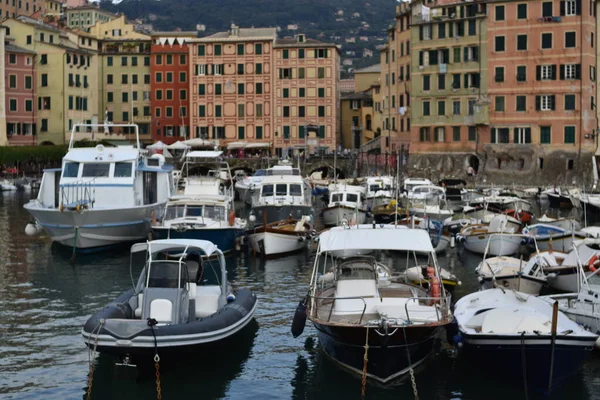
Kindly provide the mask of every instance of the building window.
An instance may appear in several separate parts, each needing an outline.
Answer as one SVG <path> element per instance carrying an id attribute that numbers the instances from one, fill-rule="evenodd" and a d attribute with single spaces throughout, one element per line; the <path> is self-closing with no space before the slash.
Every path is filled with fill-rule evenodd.
<path id="1" fill-rule="evenodd" d="M 498 112 L 504 112 L 505 110 L 505 97 L 503 96 L 496 96 L 495 99 L 495 111 Z"/>
<path id="2" fill-rule="evenodd" d="M 169 55 L 166 55 L 166 64 L 168 65 L 172 65 L 173 63 L 173 59 L 171 54 L 167 54 Z"/>
<path id="3" fill-rule="evenodd" d="M 498 52 L 504 52 L 505 50 L 505 36 L 496 36 L 495 39 L 495 51 Z"/>
<path id="4" fill-rule="evenodd" d="M 460 89 L 461 75 L 459 74 L 453 74 L 452 76 L 453 80 L 452 85 L 452 89 Z"/>
<path id="5" fill-rule="evenodd" d="M 283 109 L 283 117 L 290 117 L 290 107 L 288 106 L 284 106 Z"/>
<path id="6" fill-rule="evenodd" d="M 527 35 L 525 34 L 519 34 L 521 35 L 517 35 L 517 50 L 522 51 L 528 50 L 527 49 Z"/>
<path id="7" fill-rule="evenodd" d="M 173 108 L 171 107 L 166 107 L 165 110 L 165 117 L 171 118 L 172 116 L 173 118 Z"/>
<path id="8" fill-rule="evenodd" d="M 495 82 L 504 82 L 504 67 L 496 67 L 495 70 Z"/>
<path id="9" fill-rule="evenodd" d="M 257 55 L 261 55 L 262 53 L 262 45 L 261 43 L 257 43 L 256 45 L 255 43 L 255 54 Z"/>
<path id="10" fill-rule="evenodd" d="M 430 101 L 424 101 L 422 102 L 423 110 L 423 116 L 430 116 Z"/>
<path id="11" fill-rule="evenodd" d="M 196 70 L 196 75 L 205 75 L 206 73 L 206 69 L 207 69 L 205 64 L 198 64 L 195 66 Z"/>
<path id="12" fill-rule="evenodd" d="M 256 83 L 255 86 L 256 86 L 255 90 L 256 94 L 262 94 L 263 90 L 262 83 Z"/>
<path id="13" fill-rule="evenodd" d="M 458 142 L 462 141 L 461 140 L 461 127 L 459 126 L 455 126 L 451 129 L 453 129 L 453 141 Z"/>
<path id="14" fill-rule="evenodd" d="M 431 89 L 430 80 L 430 75 L 423 75 L 423 90 L 428 91 Z"/>
<path id="15" fill-rule="evenodd" d="M 283 88 L 282 91 L 282 97 L 285 98 L 289 98 L 289 88 Z"/>
<path id="16" fill-rule="evenodd" d="M 12 74 L 10 75 L 9 76 L 9 88 L 13 89 L 17 87 L 17 76 Z"/>
<path id="17" fill-rule="evenodd" d="M 112 103 L 114 100 L 114 96 L 113 92 L 107 92 L 107 101 L 108 103 Z"/>
<path id="18" fill-rule="evenodd" d="M 495 21 L 504 21 L 505 19 L 505 6 L 503 5 L 497 5 L 495 8 Z"/>
<path id="19" fill-rule="evenodd" d="M 284 59 L 288 59 L 289 57 L 289 50 L 285 49 L 283 50 L 282 51 L 282 58 Z"/>
<path id="20" fill-rule="evenodd" d="M 162 65 L 162 55 L 156 55 L 155 61 L 156 59 L 156 65 Z"/>
<path id="21" fill-rule="evenodd" d="M 304 88 L 300 88 L 298 89 L 299 91 L 299 98 L 305 98 L 306 96 L 306 89 Z"/>
<path id="22" fill-rule="evenodd" d="M 238 104 L 237 111 L 237 116 L 240 117 L 244 117 L 245 115 L 245 108 L 244 104 Z"/>
<path id="23" fill-rule="evenodd" d="M 9 111 L 17 112 L 17 99 L 9 99 Z"/>
<path id="24" fill-rule="evenodd" d="M 430 140 L 430 128 L 428 127 L 421 127 L 419 131 L 420 135 L 420 141 L 423 142 L 429 142 Z"/>
<path id="25" fill-rule="evenodd" d="M 199 105 L 199 117 L 205 117 L 206 115 L 206 106 L 204 105 Z"/>
<path id="26" fill-rule="evenodd" d="M 530 144 L 531 142 L 531 128 L 527 127 L 523 128 L 514 128 L 513 131 L 513 143 L 518 144 Z"/>
<path id="27" fill-rule="evenodd" d="M 263 105 L 259 103 L 260 104 L 256 104 L 256 111 L 255 113 L 256 117 L 262 117 L 262 115 Z"/>
<path id="28" fill-rule="evenodd" d="M 320 79 L 324 79 L 325 77 L 325 68 L 323 67 L 318 67 L 317 72 L 317 78 Z"/>
<path id="29" fill-rule="evenodd" d="M 446 103 L 445 100 L 438 100 L 437 104 L 438 108 L 438 115 L 440 116 L 444 116 L 446 115 L 445 106 Z"/>
<path id="30" fill-rule="evenodd" d="M 305 106 L 299 106 L 298 109 L 298 117 L 304 117 L 306 116 L 305 109 L 306 109 Z"/>
<path id="31" fill-rule="evenodd" d="M 575 0 L 566 0 L 568 1 L 564 1 L 564 15 L 567 16 L 571 16 L 578 15 L 577 8 L 577 1 Z M 561 4 L 561 8 L 563 6 L 562 2 Z"/>
<path id="32" fill-rule="evenodd" d="M 522 112 L 526 111 L 526 102 L 527 96 L 523 95 L 518 95 L 520 96 L 516 96 L 516 111 L 520 111 Z"/>
<path id="33" fill-rule="evenodd" d="M 553 15 L 553 2 L 549 1 L 547 2 L 543 2 L 542 5 L 542 17 L 552 17 Z"/>
<path id="34" fill-rule="evenodd" d="M 239 75 L 243 75 L 244 73 L 244 64 L 237 64 L 237 74 Z"/>
<path id="35" fill-rule="evenodd" d="M 536 110 L 541 111 L 550 111 L 555 109 L 555 95 L 538 95 L 540 96 L 536 96 Z"/>
<path id="36" fill-rule="evenodd" d="M 222 84 L 215 84 L 215 95 L 221 95 L 222 93 Z"/>
<path id="37" fill-rule="evenodd" d="M 181 83 L 185 83 L 186 81 L 186 72 L 180 72 L 179 75 L 179 82 Z"/>
<path id="38" fill-rule="evenodd" d="M 221 56 L 222 52 L 222 46 L 218 44 L 214 45 L 214 55 L 217 56 Z"/>
<path id="39" fill-rule="evenodd" d="M 122 78 L 121 83 L 124 84 L 128 84 L 128 75 L 126 74 L 122 74 Z"/>
<path id="40" fill-rule="evenodd" d="M 256 64 L 255 65 L 255 74 L 262 74 L 262 63 L 258 63 Z"/>
<path id="41" fill-rule="evenodd" d="M 46 65 L 48 63 L 47 58 L 47 54 L 42 54 L 40 60 L 40 64 L 42 65 Z"/>
<path id="42" fill-rule="evenodd" d="M 126 56 L 123 56 L 121 62 L 121 66 L 126 66 L 128 65 L 127 58 Z"/>
<path id="43" fill-rule="evenodd" d="M 48 130 L 48 119 L 42 119 L 41 122 L 41 129 L 40 127 L 41 132 L 47 132 Z"/>
<path id="44" fill-rule="evenodd" d="M 537 68 L 537 80 L 555 80 L 556 78 L 556 65 L 538 65 Z"/>
<path id="45" fill-rule="evenodd" d="M 237 55 L 244 55 L 244 44 L 237 44 Z"/>
<path id="46" fill-rule="evenodd" d="M 222 106 L 220 105 L 215 105 L 215 117 L 219 117 L 218 118 L 222 116 Z"/>
<path id="47" fill-rule="evenodd" d="M 239 83 L 238 86 L 238 94 L 243 95 L 244 93 L 244 83 Z"/>
<path id="48" fill-rule="evenodd" d="M 325 117 L 325 106 L 318 106 L 318 117 Z"/>
<path id="49" fill-rule="evenodd" d="M 162 90 L 156 90 L 155 95 L 155 99 L 158 101 L 162 101 L 163 99 L 163 94 Z"/>
<path id="50" fill-rule="evenodd" d="M 575 126 L 565 126 L 564 129 L 564 143 L 567 144 L 574 144 L 575 142 Z"/>
<path id="51" fill-rule="evenodd" d="M 491 131 L 491 143 L 509 143 L 509 135 L 510 133 L 509 128 L 492 128 Z"/>
<path id="52" fill-rule="evenodd" d="M 182 65 L 186 65 L 187 63 L 187 59 L 186 55 L 182 54 L 181 56 L 180 54 L 179 60 L 179 64 Z"/>
<path id="53" fill-rule="evenodd" d="M 542 49 L 552 49 L 552 33 L 542 33 L 541 38 L 541 45 Z"/>
<path id="54" fill-rule="evenodd" d="M 454 100 L 453 103 L 453 115 L 460 115 L 461 111 L 460 112 L 461 107 L 461 103 L 460 100 Z"/>
<path id="55" fill-rule="evenodd" d="M 138 85 L 138 75 L 136 74 L 132 74 L 132 84 L 136 85 L 137 83 Z M 85 82 L 84 85 L 84 87 L 87 87 L 87 82 Z M 88 78 L 86 77 L 88 76 L 84 77 L 84 78 Z"/>
<path id="56" fill-rule="evenodd" d="M 551 142 L 551 126 L 541 126 L 540 129 L 540 143 L 543 144 L 550 144 Z"/>
<path id="57" fill-rule="evenodd" d="M 581 68 L 580 64 L 565 64 L 567 65 L 562 65 L 563 71 L 561 71 L 562 74 L 561 79 L 568 79 L 566 80 L 575 79 L 580 79 L 581 77 Z"/>
<path id="58" fill-rule="evenodd" d="M 239 126 L 238 129 L 238 139 L 244 139 L 245 137 L 245 127 L 241 126 Z"/>
<path id="59" fill-rule="evenodd" d="M 27 35 L 26 40 L 26 44 L 30 45 L 31 43 L 32 45 L 32 35 Z"/>
<path id="60" fill-rule="evenodd" d="M 565 48 L 575 48 L 576 46 L 576 32 L 565 32 Z"/>
<path id="61" fill-rule="evenodd" d="M 160 72 L 156 72 L 155 75 L 155 81 L 158 83 L 162 83 L 162 73 Z"/>
<path id="62" fill-rule="evenodd" d="M 564 109 L 567 110 L 575 110 L 576 108 L 575 106 L 576 102 L 576 96 L 573 94 L 568 94 L 564 96 Z"/>
<path id="63" fill-rule="evenodd" d="M 324 98 L 325 96 L 325 88 L 318 88 L 318 97 L 320 98 Z"/>
<path id="64" fill-rule="evenodd" d="M 214 72 L 213 70 L 214 75 L 223 75 L 224 71 L 224 65 L 222 64 L 215 64 L 213 67 Z"/>
<path id="65" fill-rule="evenodd" d="M 292 68 L 280 68 L 279 71 L 279 79 L 291 79 L 292 77 Z"/>
<path id="66" fill-rule="evenodd" d="M 41 86 L 43 87 L 47 87 L 48 85 L 48 74 L 42 74 L 41 77 Z"/>
<path id="67" fill-rule="evenodd" d="M 517 66 L 516 73 L 517 71 L 517 75 L 516 78 L 517 82 L 522 82 L 526 81 L 526 66 L 522 65 L 524 66 Z"/>
<path id="68" fill-rule="evenodd" d="M 517 7 L 517 19 L 527 19 L 527 4 L 525 3 L 521 4 L 518 4 Z"/>
<path id="69" fill-rule="evenodd" d="M 33 110 L 33 101 L 31 100 L 25 100 L 25 111 L 28 112 L 32 112 Z"/>
<path id="70" fill-rule="evenodd" d="M 9 64 L 16 64 L 16 54 L 9 54 Z"/>
<path id="71" fill-rule="evenodd" d="M 439 74 L 438 77 L 438 90 L 445 90 L 445 74 Z"/>
<path id="72" fill-rule="evenodd" d="M 128 92 L 123 92 L 122 95 L 122 101 L 123 103 L 127 103 L 129 101 L 128 96 Z"/>
<path id="73" fill-rule="evenodd" d="M 476 100 L 474 99 L 469 99 L 468 102 L 468 115 L 474 115 Z"/>
<path id="74" fill-rule="evenodd" d="M 169 89 L 168 89 L 166 91 L 165 89 L 165 94 L 166 100 L 173 100 L 173 90 Z"/>

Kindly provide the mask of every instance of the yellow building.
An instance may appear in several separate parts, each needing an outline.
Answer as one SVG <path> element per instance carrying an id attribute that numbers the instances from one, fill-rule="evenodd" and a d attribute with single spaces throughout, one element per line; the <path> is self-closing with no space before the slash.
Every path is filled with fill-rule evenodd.
<path id="1" fill-rule="evenodd" d="M 37 107 L 37 125 L 38 143 L 48 143 L 59 144 L 66 143 L 72 125 L 79 122 L 92 123 L 98 120 L 98 108 L 94 107 L 99 91 L 96 81 L 97 71 L 94 65 L 97 59 L 97 53 L 93 50 L 97 44 L 94 40 L 83 46 L 78 45 L 79 37 L 74 34 L 70 34 L 55 27 L 27 17 L 21 16 L 14 19 L 5 20 L 3 24 L 7 29 L 7 36 L 14 40 L 15 45 L 38 53 L 36 59 Z"/>
<path id="2" fill-rule="evenodd" d="M 77 28 L 87 30 L 98 23 L 102 24 L 118 17 L 117 15 L 102 9 L 100 7 L 92 5 L 79 6 L 81 7 L 67 8 L 64 12 L 66 18 L 67 26 L 71 28 Z"/>
<path id="3" fill-rule="evenodd" d="M 104 113 L 101 119 L 105 119 L 115 124 L 134 123 L 139 126 L 140 138 L 145 141 L 150 141 L 151 106 L 150 101 L 151 91 L 150 66 L 151 36 L 135 31 L 133 24 L 129 24 L 123 15 L 115 19 L 102 23 L 97 23 L 90 28 L 90 34 L 101 41 L 99 69 L 98 78 L 102 81 L 98 84 L 104 89 L 100 103 L 100 108 Z M 113 130 L 117 133 L 130 133 L 127 128 Z"/>
<path id="4" fill-rule="evenodd" d="M 341 144 L 343 149 L 358 149 L 366 143 L 373 139 L 375 135 L 373 100 L 373 93 L 376 89 L 372 86 L 369 90 L 349 94 L 342 96 L 340 109 L 341 129 Z"/>
<path id="5" fill-rule="evenodd" d="M 380 77 L 381 68 L 381 64 L 376 64 L 360 69 L 354 71 L 354 81 L 355 93 L 363 92 L 370 89 L 375 84 L 379 83 Z"/>

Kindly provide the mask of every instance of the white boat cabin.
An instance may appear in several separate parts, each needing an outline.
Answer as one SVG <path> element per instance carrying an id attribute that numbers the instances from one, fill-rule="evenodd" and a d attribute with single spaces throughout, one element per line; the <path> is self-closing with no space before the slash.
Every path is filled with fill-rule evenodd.
<path id="1" fill-rule="evenodd" d="M 415 187 L 419 186 L 423 186 L 432 185 L 432 183 L 430 180 L 422 178 L 408 178 L 404 180 L 403 189 L 406 193 L 410 193 Z"/>
<path id="2" fill-rule="evenodd" d="M 379 196 L 392 197 L 392 192 L 394 188 L 394 178 L 390 176 L 381 176 L 377 177 L 367 177 L 365 185 L 366 185 L 366 197 L 371 198 Z"/>
<path id="3" fill-rule="evenodd" d="M 164 202 L 169 198 L 172 185 L 171 167 L 164 164 L 164 156 L 156 155 L 149 158 L 141 157 L 140 151 L 132 146 L 120 147 L 108 147 L 98 145 L 91 148 L 71 148 L 63 159 L 62 169 L 45 169 L 38 196 L 38 200 L 44 208 L 80 209 L 85 208 L 123 208 L 140 206 Z"/>
<path id="4" fill-rule="evenodd" d="M 336 185 L 334 184 L 329 186 L 330 197 L 329 200 L 329 207 L 333 207 L 339 205 L 341 205 L 353 208 L 361 206 L 364 194 L 364 188 L 360 187 L 355 187 L 344 185 Z"/>

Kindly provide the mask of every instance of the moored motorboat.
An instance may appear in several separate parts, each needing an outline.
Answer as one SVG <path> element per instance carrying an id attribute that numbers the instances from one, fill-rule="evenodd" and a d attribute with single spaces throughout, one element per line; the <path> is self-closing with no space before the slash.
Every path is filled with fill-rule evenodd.
<path id="1" fill-rule="evenodd" d="M 266 174 L 265 170 L 260 169 L 255 172 L 252 176 L 248 176 L 240 177 L 236 182 L 234 186 L 240 200 L 244 201 L 246 204 L 251 206 L 258 198 L 258 195 L 260 191 L 260 186 L 264 177 Z"/>
<path id="2" fill-rule="evenodd" d="M 523 232 L 529 236 L 528 245 L 532 248 L 534 239 L 539 250 L 544 251 L 552 249 L 558 251 L 566 252 L 571 250 L 575 241 L 583 239 L 587 236 L 582 232 L 577 232 L 552 225 L 544 224 L 533 224 L 524 229 Z"/>
<path id="3" fill-rule="evenodd" d="M 372 208 L 387 204 L 394 198 L 395 184 L 395 179 L 391 176 L 373 176 L 365 178 L 365 187 L 366 191 L 365 196 L 367 205 Z"/>
<path id="4" fill-rule="evenodd" d="M 490 369 L 495 375 L 504 374 L 513 379 L 520 381 L 526 386 L 544 392 L 551 391 L 577 372 L 584 362 L 591 354 L 598 336 L 585 330 L 559 311 L 553 319 L 553 307 L 537 297 L 502 288 L 497 288 L 472 293 L 460 299 L 455 305 L 455 316 L 460 334 L 454 341 L 464 344 L 463 349 L 466 356 L 480 368 Z"/>
<path id="5" fill-rule="evenodd" d="M 232 290 L 227 279 L 227 272 L 223 253 L 212 243 L 207 241 L 182 239 L 152 241 L 133 245 L 131 249 L 132 254 L 146 251 L 146 263 L 134 288 L 125 292 L 108 305 L 88 319 L 81 331 L 86 345 L 100 352 L 129 358 L 153 356 L 158 352 L 161 357 L 171 353 L 187 354 L 192 350 L 199 350 L 204 346 L 229 338 L 244 327 L 252 320 L 257 302 L 256 296 L 248 289 Z M 217 257 L 219 269 L 214 272 L 218 285 L 210 285 L 205 282 L 207 266 L 212 261 L 204 261 L 204 257 Z"/>
<path id="6" fill-rule="evenodd" d="M 542 265 L 547 276 L 548 284 L 553 288 L 560 291 L 571 293 L 579 291 L 579 265 L 580 263 L 584 273 L 589 276 L 600 266 L 600 244 L 596 238 L 588 238 L 574 242 L 573 247 L 578 247 L 567 253 L 549 250 L 541 253 L 547 262 Z"/>
<path id="7" fill-rule="evenodd" d="M 268 223 L 260 226 L 256 226 L 246 231 L 246 235 L 253 251 L 267 257 L 279 256 L 299 251 L 305 249 L 308 241 L 313 233 L 310 223 L 311 219 L 310 216 L 304 216 L 299 220 L 292 219 Z"/>
<path id="8" fill-rule="evenodd" d="M 300 308 L 297 312 L 293 326 L 293 335 L 298 335 L 303 328 L 302 320 L 307 316 L 316 328 L 321 347 L 326 355 L 345 370 L 381 385 L 393 385 L 401 383 L 407 376 L 423 365 L 432 352 L 440 328 L 451 322 L 450 298 L 443 286 L 433 248 L 425 231 L 387 225 L 361 225 L 359 226 L 337 227 L 321 233 L 305 311 Z M 337 252 L 357 248 L 365 248 L 374 251 L 413 251 L 428 252 L 431 263 L 427 273 L 430 284 L 429 292 L 415 285 L 380 279 L 378 264 L 373 257 L 354 257 L 346 259 L 336 259 L 330 256 L 331 252 Z M 318 278 L 320 274 L 330 273 L 333 279 L 323 281 Z M 368 345 L 368 358 L 364 353 Z"/>
<path id="9" fill-rule="evenodd" d="M 341 184 L 332 184 L 328 186 L 329 198 L 329 203 L 323 210 L 323 222 L 325 226 L 337 226 L 344 220 L 350 222 L 361 224 L 365 223 L 367 211 L 363 202 L 365 190 L 363 187 Z"/>
<path id="10" fill-rule="evenodd" d="M 517 253 L 521 244 L 523 239 L 521 235 L 516 233 L 513 228 L 509 228 L 508 221 L 510 217 L 501 214 L 494 217 L 488 225 L 483 224 L 469 225 L 464 228 L 460 231 L 459 237 L 463 242 L 466 249 L 475 253 L 482 254 L 486 253 L 493 256 L 510 255 Z"/>

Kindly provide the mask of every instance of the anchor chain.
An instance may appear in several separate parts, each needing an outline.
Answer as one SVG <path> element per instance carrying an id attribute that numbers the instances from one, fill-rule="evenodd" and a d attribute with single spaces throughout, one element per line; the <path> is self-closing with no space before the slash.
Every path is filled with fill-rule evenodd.
<path id="1" fill-rule="evenodd" d="M 367 327 L 366 333 L 366 337 L 364 349 L 365 349 L 363 359 L 364 359 L 362 375 L 361 388 L 361 399 L 364 400 L 366 395 L 367 372 L 368 356 L 369 344 L 368 346 L 369 327 Z"/>
<path id="2" fill-rule="evenodd" d="M 92 391 L 93 385 L 94 365 L 94 361 L 100 332 L 106 320 L 101 319 L 99 323 L 92 331 L 90 336 L 94 334 L 97 330 L 96 336 L 94 342 L 93 350 L 89 351 L 88 352 L 89 370 L 88 379 L 88 388 L 86 398 L 87 400 L 91 400 Z"/>
<path id="3" fill-rule="evenodd" d="M 154 361 L 156 381 L 157 400 L 162 400 L 162 391 L 160 377 L 160 368 L 159 361 L 160 363 L 160 358 L 158 354 L 157 341 L 155 332 L 154 328 L 158 322 L 152 318 L 148 318 L 147 321 L 148 326 L 150 326 L 153 335 L 155 351 Z"/>
<path id="4" fill-rule="evenodd" d="M 409 348 L 408 349 L 408 344 L 405 327 L 403 325 L 402 330 L 403 328 L 404 337 L 406 348 L 407 357 L 409 364 L 409 370 L 411 382 L 414 398 L 415 400 L 419 400 L 419 397 L 416 382 L 414 371 L 412 365 Z"/>

